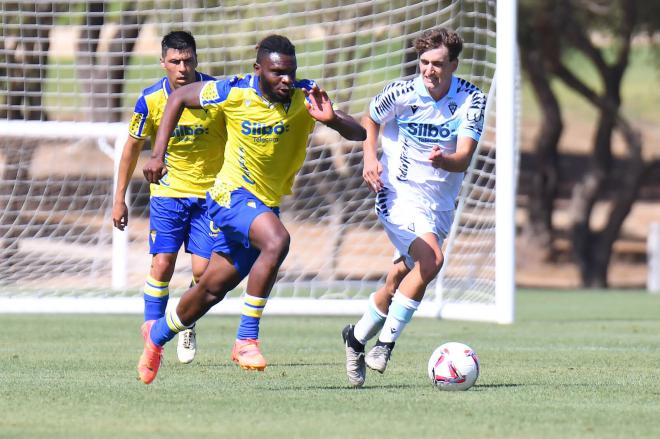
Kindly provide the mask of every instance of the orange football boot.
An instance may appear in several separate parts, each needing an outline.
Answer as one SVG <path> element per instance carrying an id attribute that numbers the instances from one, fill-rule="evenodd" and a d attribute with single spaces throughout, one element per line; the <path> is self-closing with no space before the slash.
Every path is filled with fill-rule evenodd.
<path id="1" fill-rule="evenodd" d="M 259 349 L 260 340 L 248 339 L 243 340 L 236 340 L 236 341 L 232 350 L 232 360 L 239 365 L 242 369 L 263 371 L 267 365 L 266 361 Z"/>
<path id="2" fill-rule="evenodd" d="M 146 384 L 150 384 L 155 379 L 160 366 L 163 349 L 163 347 L 155 345 L 151 340 L 149 335 L 150 331 L 156 320 L 150 320 L 143 323 L 141 327 L 141 332 L 144 339 L 144 349 L 142 354 L 140 357 L 137 368 L 140 380 Z"/>

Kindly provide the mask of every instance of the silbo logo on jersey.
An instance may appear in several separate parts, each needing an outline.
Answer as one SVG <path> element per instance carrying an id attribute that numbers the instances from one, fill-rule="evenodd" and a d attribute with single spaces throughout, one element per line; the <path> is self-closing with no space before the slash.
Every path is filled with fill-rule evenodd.
<path id="1" fill-rule="evenodd" d="M 452 134 L 452 130 L 448 122 L 440 125 L 436 125 L 428 123 L 417 123 L 411 122 L 409 123 L 403 124 L 403 127 L 410 136 L 414 137 L 417 141 L 425 143 L 432 142 L 447 141 L 451 139 Z"/>

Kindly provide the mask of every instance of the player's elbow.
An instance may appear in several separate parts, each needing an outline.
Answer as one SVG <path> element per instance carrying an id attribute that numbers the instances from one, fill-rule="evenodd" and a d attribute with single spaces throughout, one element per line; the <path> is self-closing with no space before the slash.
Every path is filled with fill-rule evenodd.
<path id="1" fill-rule="evenodd" d="M 467 161 L 457 165 L 454 170 L 454 172 L 466 172 L 469 167 L 469 161 Z"/>
<path id="2" fill-rule="evenodd" d="M 367 136 L 367 132 L 366 132 L 365 128 L 358 124 L 356 124 L 346 133 L 345 133 L 344 137 L 349 140 L 354 141 L 362 141 L 366 140 Z"/>
<path id="3" fill-rule="evenodd" d="M 335 113 L 335 118 L 333 122 L 327 125 L 337 131 L 345 138 L 352 141 L 363 141 L 366 139 L 367 135 L 366 129 L 351 116 L 341 111 L 337 110 Z"/>
<path id="4" fill-rule="evenodd" d="M 366 131 L 363 129 L 357 133 L 355 133 L 357 134 L 348 140 L 357 141 L 362 141 L 366 140 Z"/>

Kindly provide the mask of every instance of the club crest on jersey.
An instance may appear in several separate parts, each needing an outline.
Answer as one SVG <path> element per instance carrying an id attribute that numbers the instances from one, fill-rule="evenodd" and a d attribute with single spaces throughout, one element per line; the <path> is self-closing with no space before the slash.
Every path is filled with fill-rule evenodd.
<path id="1" fill-rule="evenodd" d="M 416 105 L 412 105 L 410 106 L 412 114 L 415 114 L 419 107 Z"/>
<path id="2" fill-rule="evenodd" d="M 152 243 L 155 243 L 156 236 L 157 234 L 156 230 L 151 230 L 150 235 L 150 236 Z"/>
<path id="3" fill-rule="evenodd" d="M 457 110 L 457 105 L 454 101 L 450 101 L 448 104 L 448 107 L 452 115 L 455 114 L 456 108 Z"/>
<path id="4" fill-rule="evenodd" d="M 249 107 L 251 104 L 251 100 L 247 99 L 245 100 L 244 101 L 245 107 Z"/>
<path id="5" fill-rule="evenodd" d="M 216 227 L 213 221 L 214 220 L 210 220 L 209 225 L 210 230 L 212 235 L 216 236 L 220 231 L 221 229 L 218 227 Z"/>
<path id="6" fill-rule="evenodd" d="M 251 200 L 246 203 L 247 206 L 251 208 L 255 208 L 256 210 L 256 202 Z"/>
<path id="7" fill-rule="evenodd" d="M 409 231 L 414 232 L 415 232 L 415 225 L 414 223 L 410 223 L 407 228 L 408 228 Z"/>

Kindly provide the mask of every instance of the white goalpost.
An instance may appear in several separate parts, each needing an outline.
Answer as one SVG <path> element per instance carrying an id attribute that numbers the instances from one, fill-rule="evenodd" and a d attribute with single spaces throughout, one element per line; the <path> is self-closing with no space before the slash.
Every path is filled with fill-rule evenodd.
<path id="1" fill-rule="evenodd" d="M 0 313 L 142 313 L 142 285 L 148 270 L 148 187 L 140 171 L 149 151 L 143 151 L 126 199 L 131 213 L 127 231 L 113 230 L 111 215 L 116 168 L 127 133 L 127 123 L 139 92 L 165 75 L 159 65 L 160 37 L 171 30 L 190 30 L 197 39 L 199 71 L 219 77 L 251 72 L 256 41 L 273 32 L 288 36 L 297 47 L 298 76 L 318 80 L 341 109 L 359 118 L 372 98 L 391 80 L 416 74 L 417 60 L 410 43 L 423 30 L 441 25 L 456 29 L 466 41 L 457 74 L 479 86 L 489 97 L 484 133 L 461 190 L 455 222 L 445 245 L 445 266 L 428 291 L 417 316 L 510 323 L 514 321 L 515 269 L 515 199 L 518 159 L 517 126 L 516 2 L 501 0 L 368 1 L 252 0 L 248 2 L 207 0 L 124 2 L 109 6 L 104 2 L 41 2 L 0 0 L 0 72 L 4 72 L 0 91 Z M 282 219 L 292 235 L 291 250 L 281 270 L 266 311 L 271 314 L 361 315 L 369 295 L 384 279 L 394 251 L 373 212 L 374 199 L 361 180 L 361 144 L 342 139 L 331 130 L 318 125 L 310 139 L 306 161 L 294 184 L 294 193 L 282 203 Z M 186 289 L 191 276 L 189 256 L 181 252 L 170 287 L 172 307 Z M 210 312 L 240 313 L 241 285 Z"/>

